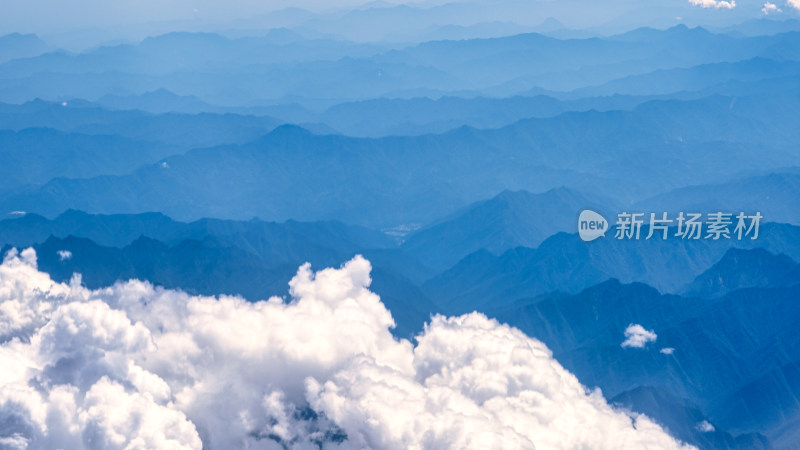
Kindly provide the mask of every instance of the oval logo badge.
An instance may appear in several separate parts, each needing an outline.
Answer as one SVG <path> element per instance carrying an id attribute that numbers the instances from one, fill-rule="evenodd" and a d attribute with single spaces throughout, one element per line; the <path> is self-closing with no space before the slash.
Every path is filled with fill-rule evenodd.
<path id="1" fill-rule="evenodd" d="M 603 216 L 596 212 L 591 210 L 584 210 L 579 214 L 578 225 L 578 232 L 581 239 L 586 242 L 592 241 L 600 237 L 604 236 L 608 229 L 608 223 Z"/>

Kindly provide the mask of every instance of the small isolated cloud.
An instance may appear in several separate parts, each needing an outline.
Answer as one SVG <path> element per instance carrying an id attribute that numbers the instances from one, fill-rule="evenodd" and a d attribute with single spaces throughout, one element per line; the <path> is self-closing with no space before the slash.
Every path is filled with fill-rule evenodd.
<path id="1" fill-rule="evenodd" d="M 0 447 L 39 449 L 65 448 L 152 449 L 250 448 L 269 449 L 531 448 L 662 449 L 686 448 L 646 416 L 611 408 L 599 390 L 589 390 L 554 359 L 544 343 L 477 313 L 456 317 L 434 316 L 415 344 L 394 338 L 389 330 L 395 323 L 378 296 L 369 290 L 371 265 L 359 256 L 339 268 L 313 272 L 306 263 L 290 283 L 290 301 L 277 298 L 252 303 L 237 297 L 203 297 L 161 288 L 135 280 L 92 291 L 82 286 L 77 276 L 68 283 L 57 283 L 37 269 L 34 250 L 9 251 L 0 270 Z"/>
<path id="2" fill-rule="evenodd" d="M 765 2 L 761 10 L 764 15 L 768 15 L 772 13 L 780 13 L 783 11 L 774 4 L 769 2 Z M 800 0 L 794 0 L 799 2 L 800 2 Z"/>
<path id="3" fill-rule="evenodd" d="M 689 0 L 689 4 L 690 3 L 695 6 L 699 6 L 703 8 L 726 9 L 732 9 L 736 7 L 736 3 L 735 0 Z M 799 0 L 792 0 L 797 1 Z"/>
<path id="4" fill-rule="evenodd" d="M 697 424 L 695 428 L 699 431 L 704 433 L 711 432 L 715 431 L 715 427 L 705 419 Z"/>
<path id="5" fill-rule="evenodd" d="M 660 353 L 667 355 L 671 355 L 673 354 L 675 349 L 670 347 L 660 348 Z"/>
<path id="6" fill-rule="evenodd" d="M 657 336 L 653 330 L 647 330 L 642 326 L 638 324 L 630 324 L 624 332 L 626 338 L 621 345 L 624 348 L 628 347 L 635 348 L 644 348 L 648 342 L 656 342 Z"/>
<path id="7" fill-rule="evenodd" d="M 63 262 L 72 258 L 72 252 L 68 250 L 59 250 L 57 253 L 59 257 L 59 260 Z"/>
<path id="8" fill-rule="evenodd" d="M 787 0 L 787 4 L 788 6 L 797 10 L 800 10 L 800 0 Z"/>

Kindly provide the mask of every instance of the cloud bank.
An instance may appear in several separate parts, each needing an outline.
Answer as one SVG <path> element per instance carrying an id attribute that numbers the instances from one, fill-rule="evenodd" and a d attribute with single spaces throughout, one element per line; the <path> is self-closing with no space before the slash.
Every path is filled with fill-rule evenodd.
<path id="1" fill-rule="evenodd" d="M 727 9 L 732 9 L 736 7 L 736 3 L 735 0 L 728 0 L 730 1 L 722 0 L 689 0 L 690 4 L 704 8 Z"/>
<path id="2" fill-rule="evenodd" d="M 645 416 L 612 409 L 598 390 L 589 391 L 555 361 L 545 344 L 476 313 L 453 318 L 434 316 L 415 346 L 390 334 L 393 319 L 376 294 L 369 291 L 370 263 L 359 256 L 339 268 L 314 272 L 304 264 L 290 283 L 290 298 L 249 303 L 237 297 L 201 297 L 159 288 L 134 280 L 97 290 L 83 288 L 77 275 L 70 283 L 56 283 L 36 268 L 36 254 L 32 249 L 9 252 L 0 268 L 0 448 L 143 449 L 260 448 L 399 448 L 685 448 Z"/>

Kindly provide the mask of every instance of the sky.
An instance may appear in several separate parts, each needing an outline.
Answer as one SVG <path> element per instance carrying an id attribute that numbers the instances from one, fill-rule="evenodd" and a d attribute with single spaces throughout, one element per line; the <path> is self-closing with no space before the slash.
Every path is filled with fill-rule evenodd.
<path id="1" fill-rule="evenodd" d="M 49 34 L 113 28 L 121 31 L 129 27 L 163 24 L 177 28 L 194 26 L 227 27 L 250 23 L 268 13 L 290 7 L 329 12 L 356 7 L 365 7 L 363 0 L 338 0 L 334 1 L 316 0 L 237 0 L 231 1 L 209 0 L 77 0 L 67 2 L 60 0 L 0 0 L 0 34 L 15 32 Z M 755 18 L 767 15 L 797 18 L 800 0 L 777 0 L 772 3 L 761 0 L 616 0 L 599 2 L 595 0 L 503 0 L 499 1 L 469 0 L 461 3 L 477 4 L 487 19 L 512 20 L 519 22 L 542 22 L 544 18 L 539 14 L 548 14 L 574 27 L 593 26 L 625 16 L 646 21 L 659 16 L 673 18 L 676 13 L 686 16 L 694 15 L 711 21 L 727 18 Z M 427 0 L 413 1 L 382 0 L 365 4 L 373 6 L 390 6 L 394 4 L 405 4 L 428 8 L 446 3 L 446 0 Z M 517 16 L 507 14 L 503 11 L 515 11 Z M 459 21 L 458 14 L 453 14 L 453 21 Z M 494 11 L 498 17 L 490 17 Z"/>

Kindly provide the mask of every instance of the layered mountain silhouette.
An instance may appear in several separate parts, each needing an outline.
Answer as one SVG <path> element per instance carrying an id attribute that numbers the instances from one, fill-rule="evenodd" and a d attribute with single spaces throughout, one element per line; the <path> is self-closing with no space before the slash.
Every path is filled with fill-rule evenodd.
<path id="1" fill-rule="evenodd" d="M 800 257 L 800 249 L 797 245 L 800 227 L 782 224 L 764 224 L 761 229 L 763 233 L 757 240 L 683 240 L 679 238 L 645 240 L 647 228 L 641 240 L 619 240 L 610 235 L 588 244 L 581 241 L 576 234 L 559 233 L 547 239 L 537 248 L 518 247 L 496 256 L 483 249 L 469 255 L 447 270 L 425 282 L 424 287 L 431 297 L 437 298 L 447 312 L 458 313 L 510 304 L 518 299 L 556 291 L 575 292 L 612 278 L 627 282 L 641 282 L 649 284 L 664 292 L 677 293 L 720 260 L 731 247 L 748 248 L 762 248 L 774 253 L 788 255 L 793 259 Z"/>
<path id="2" fill-rule="evenodd" d="M 734 290 L 753 287 L 783 286 L 792 283 L 791 277 L 792 271 L 797 269 L 798 264 L 786 255 L 775 255 L 763 249 L 744 250 L 732 248 L 726 252 L 722 259 L 700 275 L 682 291 L 687 295 L 708 298 L 716 298 Z"/>
<path id="3" fill-rule="evenodd" d="M 796 167 L 769 174 L 745 177 L 730 182 L 717 184 L 688 186 L 642 201 L 640 207 L 659 205 L 664 211 L 729 211 L 760 212 L 771 221 L 800 224 L 800 210 L 796 207 L 797 199 L 796 193 L 800 188 L 800 170 Z"/>
<path id="4" fill-rule="evenodd" d="M 524 191 L 505 191 L 489 200 L 473 204 L 434 224 L 411 234 L 403 244 L 402 248 L 430 266 L 442 269 L 448 268 L 470 253 L 483 249 L 493 253 L 499 254 L 516 247 L 535 247 L 550 236 L 560 231 L 572 231 L 576 229 L 578 213 L 583 209 L 592 208 L 598 211 L 611 210 L 613 202 L 603 199 L 592 199 L 581 193 L 565 188 L 556 188 L 540 194 L 534 194 Z"/>
<path id="5" fill-rule="evenodd" d="M 690 101 L 659 101 L 646 103 L 629 112 L 571 112 L 553 118 L 524 120 L 497 130 L 458 129 L 438 135 L 360 139 L 334 135 L 316 135 L 295 126 L 282 126 L 258 140 L 242 145 L 226 145 L 192 150 L 140 168 L 125 176 L 53 180 L 34 191 L 2 199 L 0 209 L 37 211 L 51 216 L 69 208 L 101 213 L 131 213 L 159 211 L 184 220 L 210 216 L 241 219 L 256 216 L 271 220 L 307 220 L 332 219 L 376 227 L 431 222 L 472 202 L 511 188 L 539 192 L 565 185 L 620 201 L 646 198 L 673 187 L 680 188 L 696 183 L 697 179 L 730 180 L 744 163 L 753 170 L 798 164 L 798 156 L 784 143 L 799 134 L 790 117 L 796 102 L 789 97 L 776 95 L 765 99 L 713 97 Z M 772 110 L 782 114 L 766 119 L 751 103 L 771 103 Z M 762 153 L 754 156 L 747 141 L 754 134 L 766 135 L 759 143 Z M 763 210 L 771 217 L 778 215 L 768 203 Z M 666 201 L 657 210 L 670 206 Z"/>

